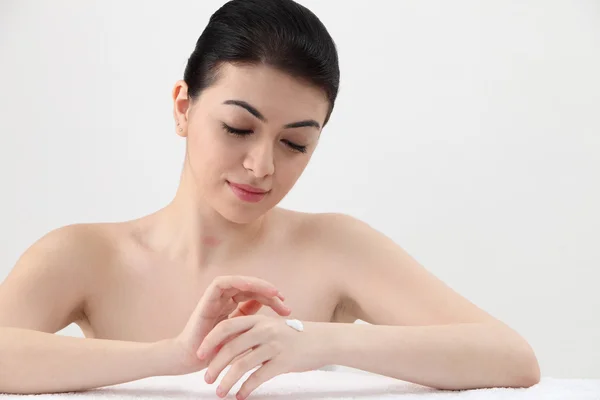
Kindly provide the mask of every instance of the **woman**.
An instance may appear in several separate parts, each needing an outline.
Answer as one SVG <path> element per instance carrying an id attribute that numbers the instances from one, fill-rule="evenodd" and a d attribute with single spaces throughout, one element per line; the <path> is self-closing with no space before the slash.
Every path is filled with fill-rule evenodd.
<path id="1" fill-rule="evenodd" d="M 187 64 L 183 80 L 176 82 L 173 92 L 175 132 L 186 140 L 186 154 L 180 185 L 172 202 L 151 215 L 120 223 L 70 225 L 48 233 L 26 251 L 0 287 L 0 392 L 31 393 L 73 391 L 120 383 L 151 376 L 185 374 L 206 369 L 206 382 L 213 383 L 227 365 L 232 364 L 216 392 L 222 397 L 248 372 L 258 367 L 242 385 L 237 398 L 247 398 L 253 390 L 278 374 L 311 370 L 331 364 L 345 365 L 433 387 L 455 389 L 501 386 L 526 387 L 539 382 L 539 367 L 532 349 L 522 337 L 435 278 L 391 240 L 364 223 L 346 215 L 300 213 L 276 207 L 305 169 L 334 107 L 339 81 L 338 59 L 334 43 L 317 16 L 291 0 L 231 0 L 211 17 Z M 52 334 L 73 322 L 79 324 L 86 338 L 74 338 Z M 359 318 L 372 324 L 351 324 Z"/>

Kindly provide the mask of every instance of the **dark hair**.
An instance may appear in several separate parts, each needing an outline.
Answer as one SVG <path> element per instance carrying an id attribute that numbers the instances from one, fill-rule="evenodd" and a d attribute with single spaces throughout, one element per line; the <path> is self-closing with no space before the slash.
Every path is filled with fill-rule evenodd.
<path id="1" fill-rule="evenodd" d="M 218 78 L 219 67 L 225 62 L 236 64 L 265 64 L 303 80 L 323 90 L 328 98 L 330 105 L 324 124 L 329 120 L 339 88 L 339 72 L 338 57 L 335 43 L 318 17 L 305 7 L 292 0 L 230 0 L 211 16 L 208 24 L 197 41 L 195 48 L 188 61 L 184 74 L 184 80 L 188 86 L 188 96 L 193 100 L 206 88 L 213 84 Z"/>

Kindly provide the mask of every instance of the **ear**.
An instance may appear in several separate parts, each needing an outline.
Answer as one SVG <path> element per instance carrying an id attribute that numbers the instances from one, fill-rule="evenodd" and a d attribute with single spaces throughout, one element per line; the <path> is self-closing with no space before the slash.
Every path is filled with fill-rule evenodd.
<path id="1" fill-rule="evenodd" d="M 172 92 L 172 96 L 174 104 L 173 114 L 176 125 L 176 134 L 182 137 L 187 137 L 188 130 L 188 113 L 190 105 L 190 101 L 188 97 L 188 87 L 184 80 L 178 80 L 175 85 Z"/>

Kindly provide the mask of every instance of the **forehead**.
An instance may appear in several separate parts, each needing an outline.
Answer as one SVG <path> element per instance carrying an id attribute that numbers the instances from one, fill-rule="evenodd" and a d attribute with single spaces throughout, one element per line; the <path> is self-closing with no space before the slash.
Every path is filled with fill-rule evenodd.
<path id="1" fill-rule="evenodd" d="M 220 70 L 217 81 L 201 95 L 201 100 L 210 103 L 210 107 L 235 107 L 222 105 L 225 100 L 243 100 L 257 108 L 269 121 L 290 122 L 295 120 L 311 118 L 322 124 L 328 109 L 328 102 L 324 91 L 290 75 L 265 65 L 236 65 L 225 63 Z"/>

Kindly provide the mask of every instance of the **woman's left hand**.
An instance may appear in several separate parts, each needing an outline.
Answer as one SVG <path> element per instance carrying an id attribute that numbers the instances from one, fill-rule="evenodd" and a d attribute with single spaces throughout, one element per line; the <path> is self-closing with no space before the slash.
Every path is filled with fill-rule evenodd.
<path id="1" fill-rule="evenodd" d="M 249 376 L 240 389 L 236 397 L 240 400 L 245 399 L 260 385 L 278 375 L 291 372 L 302 372 L 317 369 L 323 366 L 322 338 L 316 338 L 313 329 L 306 329 L 308 324 L 304 322 L 305 330 L 300 332 L 287 325 L 285 319 L 256 315 L 251 315 L 225 320 L 216 325 L 204 339 L 197 353 L 198 357 L 209 362 L 205 377 L 206 383 L 213 383 L 228 365 L 232 364 L 217 390 L 217 396 L 224 398 L 234 385 L 248 372 L 256 367 L 260 367 Z"/>

